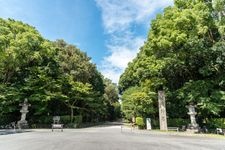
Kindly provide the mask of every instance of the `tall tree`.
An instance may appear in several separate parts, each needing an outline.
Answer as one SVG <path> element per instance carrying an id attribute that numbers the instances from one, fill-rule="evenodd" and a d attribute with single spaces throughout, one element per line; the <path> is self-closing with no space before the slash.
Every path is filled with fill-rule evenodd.
<path id="1" fill-rule="evenodd" d="M 68 44 L 62 40 L 59 40 L 55 42 L 48 41 L 41 36 L 35 28 L 21 22 L 10 19 L 8 20 L 0 19 L 0 118 L 6 118 L 5 123 L 12 121 L 18 120 L 20 115 L 18 105 L 27 97 L 32 106 L 29 113 L 30 117 L 28 119 L 34 123 L 38 123 L 42 116 L 55 115 L 63 115 L 70 114 L 72 120 L 74 114 L 81 115 L 89 121 L 104 119 L 108 112 L 103 95 L 104 93 L 104 88 L 103 77 L 92 62 L 90 57 L 75 46 Z"/>
<path id="2" fill-rule="evenodd" d="M 103 98 L 104 88 L 103 80 L 100 74 L 97 70 L 94 64 L 90 63 L 91 58 L 89 58 L 86 54 L 82 52 L 76 47 L 72 45 L 66 44 L 63 40 L 59 40 L 54 43 L 58 50 L 58 57 L 59 67 L 60 73 L 58 81 L 60 85 L 61 90 L 59 91 L 61 94 L 61 98 L 64 102 L 70 109 L 71 121 L 73 120 L 74 110 L 76 111 L 77 115 L 82 115 L 81 113 L 85 111 L 88 113 L 94 113 L 100 117 L 104 108 L 102 96 Z M 99 104 L 98 109 L 92 104 Z M 98 95 L 97 97 L 94 95 Z"/>
<path id="3" fill-rule="evenodd" d="M 125 93 L 128 88 L 135 86 L 139 86 L 152 92 L 155 92 L 159 89 L 163 88 L 167 94 L 167 106 L 170 117 L 185 117 L 186 111 L 185 105 L 188 105 L 189 102 L 193 102 L 198 105 L 198 111 L 200 116 L 204 118 L 216 115 L 225 115 L 220 113 L 222 113 L 224 109 L 224 77 L 224 42 L 220 42 L 223 40 L 223 21 L 224 17 L 219 17 L 224 15 L 224 9 L 223 0 L 208 1 L 200 0 L 175 0 L 175 5 L 165 8 L 164 13 L 158 15 L 151 23 L 151 28 L 149 32 L 147 41 L 141 49 L 137 57 L 130 63 L 122 76 L 121 76 L 119 85 L 120 91 Z M 177 112 L 173 112 L 174 108 L 176 108 Z"/>
<path id="4" fill-rule="evenodd" d="M 114 120 L 120 118 L 121 116 L 121 112 L 119 100 L 119 94 L 118 89 L 116 84 L 112 83 L 112 81 L 111 80 L 106 78 L 107 79 L 104 79 L 105 88 L 104 95 L 105 102 L 108 110 L 108 117 L 110 120 Z"/>
<path id="5" fill-rule="evenodd" d="M 151 97 L 139 87 L 132 87 L 125 91 L 122 97 L 122 110 L 126 118 L 130 120 L 134 117 L 149 117 L 149 114 L 151 117 L 151 113 L 155 112 L 154 111 L 153 106 L 153 102 L 152 97 Z"/>
<path id="6" fill-rule="evenodd" d="M 1 111 L 4 115 L 8 115 L 17 116 L 15 114 L 19 103 L 25 99 L 23 98 L 27 98 L 31 101 L 35 114 L 40 114 L 45 113 L 46 101 L 50 100 L 50 95 L 47 94 L 52 87 L 51 86 L 54 81 L 54 77 L 57 73 L 54 68 L 57 67 L 56 62 L 54 57 L 55 53 L 55 49 L 50 42 L 42 38 L 40 34 L 32 27 L 21 22 L 15 21 L 10 19 L 6 20 L 0 19 L 0 51 L 1 55 L 0 64 L 0 80 L 1 94 L 0 99 L 1 103 L 0 107 Z M 11 119 L 19 119 L 14 117 Z"/>

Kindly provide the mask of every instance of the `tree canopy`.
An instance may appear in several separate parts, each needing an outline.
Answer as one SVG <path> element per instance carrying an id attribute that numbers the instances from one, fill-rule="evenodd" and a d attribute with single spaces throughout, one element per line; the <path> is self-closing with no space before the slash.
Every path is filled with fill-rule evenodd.
<path id="1" fill-rule="evenodd" d="M 125 94 L 131 88 L 137 86 L 150 93 L 155 93 L 161 89 L 165 90 L 167 95 L 167 108 L 169 117 L 187 117 L 187 109 L 184 107 L 190 103 L 195 103 L 198 107 L 199 117 L 206 118 L 214 116 L 225 116 L 225 101 L 224 97 L 225 92 L 224 75 L 225 60 L 224 33 L 224 21 L 225 9 L 224 0 L 204 1 L 206 0 L 174 0 L 174 6 L 172 6 L 165 8 L 163 13 L 158 15 L 151 23 L 151 27 L 149 31 L 147 40 L 135 59 L 130 63 L 120 78 L 119 85 L 120 92 Z M 157 107 L 157 102 L 152 101 Z"/>
<path id="2" fill-rule="evenodd" d="M 35 28 L 21 22 L 10 19 L 6 20 L 0 18 L 0 114 L 1 118 L 5 118 L 7 119 L 1 122 L 8 123 L 11 121 L 16 121 L 20 119 L 19 104 L 23 102 L 26 97 L 32 106 L 28 116 L 29 121 L 37 124 L 41 117 L 51 115 L 70 115 L 72 122 L 74 114 L 82 116 L 84 121 L 90 122 L 111 119 L 109 115 L 109 109 L 114 108 L 114 103 L 118 102 L 116 86 L 107 85 L 109 81 L 105 82 L 104 78 L 93 63 L 91 63 L 91 58 L 85 53 L 75 46 L 68 44 L 62 40 L 58 40 L 53 42 L 43 38 Z M 114 91 L 111 93 L 108 91 Z"/>

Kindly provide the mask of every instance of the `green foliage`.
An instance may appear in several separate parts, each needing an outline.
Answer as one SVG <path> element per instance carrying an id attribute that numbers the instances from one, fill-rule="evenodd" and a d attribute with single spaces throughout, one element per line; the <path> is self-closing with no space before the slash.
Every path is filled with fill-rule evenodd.
<path id="1" fill-rule="evenodd" d="M 215 0 L 210 3 L 204 1 L 182 0 L 175 0 L 175 5 L 164 9 L 163 14 L 159 14 L 151 23 L 151 28 L 149 32 L 147 40 L 137 56 L 128 66 L 120 78 L 119 85 L 120 92 L 126 100 L 132 93 L 127 94 L 130 88 L 137 86 L 149 95 L 149 93 L 157 93 L 157 91 L 162 89 L 166 91 L 167 107 L 167 111 L 170 118 L 174 118 L 178 117 L 187 118 L 187 109 L 184 107 L 190 103 L 195 103 L 197 106 L 197 110 L 199 117 L 203 118 L 219 116 L 223 117 L 225 108 L 224 97 L 225 87 L 224 80 L 225 67 L 224 42 L 224 8 L 224 0 Z M 157 106 L 157 97 L 152 94 L 151 100 L 155 108 L 151 115 L 156 119 L 158 115 Z M 134 102 L 130 101 L 129 106 L 129 115 L 134 114 Z M 137 105 L 141 108 L 141 103 Z M 127 107 L 126 105 L 122 107 Z"/>
<path id="2" fill-rule="evenodd" d="M 67 115 L 63 116 L 60 116 L 60 119 L 61 123 L 66 124 L 74 123 L 79 124 L 83 123 L 82 122 L 82 116 L 78 115 L 79 116 L 73 116 L 72 123 L 71 120 L 71 116 Z"/>
<path id="3" fill-rule="evenodd" d="M 114 110 L 114 114 L 115 118 L 118 118 L 116 119 L 121 118 L 121 106 L 120 102 L 116 102 L 114 103 L 113 104 Z"/>
<path id="4" fill-rule="evenodd" d="M 57 91 L 60 97 L 59 98 L 67 105 L 70 110 L 71 122 L 73 117 L 74 113 L 76 113 L 83 116 L 91 121 L 90 114 L 95 114 L 99 119 L 103 118 L 106 113 L 104 109 L 104 102 L 103 98 L 104 90 L 104 86 L 102 77 L 96 69 L 95 65 L 90 62 L 90 58 L 84 53 L 74 46 L 70 45 L 61 40 L 57 40 L 54 44 L 57 48 L 59 52 L 57 58 L 59 61 L 59 69 L 61 73 L 58 81 L 59 85 Z"/>
<path id="5" fill-rule="evenodd" d="M 141 116 L 145 117 L 149 115 L 149 114 L 153 112 L 152 97 L 151 97 L 139 87 L 130 87 L 132 88 L 127 89 L 124 93 L 122 97 L 122 110 L 126 118 L 130 120 L 134 117 L 139 116 Z"/>
<path id="6" fill-rule="evenodd" d="M 216 90 L 216 89 L 211 81 L 203 80 L 200 80 L 196 81 L 192 81 L 185 83 L 185 85 L 178 91 L 179 95 L 178 98 L 187 102 L 193 102 L 197 104 L 198 104 L 198 108 L 202 111 L 198 114 L 204 116 L 209 116 L 210 114 L 217 115 L 223 110 L 225 102 L 225 91 L 220 90 L 222 91 Z"/>
<path id="7" fill-rule="evenodd" d="M 144 120 L 142 117 L 136 117 L 136 123 L 140 129 L 143 129 L 145 125 Z"/>
<path id="8" fill-rule="evenodd" d="M 223 40 L 224 40 L 225 34 L 225 7 L 224 9 L 225 4 L 225 0 L 214 0 L 212 1 L 214 12 L 214 16 L 216 20 L 216 24 L 218 28 L 218 30 Z"/>
<path id="9" fill-rule="evenodd" d="M 0 125 L 3 126 L 7 125 L 12 122 L 14 122 L 13 117 L 14 116 L 8 115 L 0 115 Z M 1 127 L 0 126 L 0 128 L 1 128 Z"/>
<path id="10" fill-rule="evenodd" d="M 115 120 L 121 117 L 121 107 L 119 101 L 118 103 L 119 98 L 119 94 L 118 89 L 116 84 L 112 83 L 113 82 L 109 79 L 104 79 L 105 89 L 104 88 L 104 93 L 103 98 L 104 96 L 104 102 L 108 110 L 108 113 L 106 117 L 110 120 Z"/>
<path id="11" fill-rule="evenodd" d="M 75 124 L 80 125 L 82 122 L 82 116 L 80 115 L 76 116 L 74 116 L 74 123 L 77 123 Z"/>
<path id="12" fill-rule="evenodd" d="M 60 116 L 60 123 L 64 124 L 68 124 L 71 123 L 71 116 L 70 115 L 66 115 L 64 116 Z"/>
<path id="13" fill-rule="evenodd" d="M 119 95 L 118 90 L 116 84 L 112 83 L 113 82 L 109 79 L 104 79 L 105 88 L 104 97 L 104 98 L 112 104 L 113 103 L 118 102 L 119 97 L 118 97 Z"/>
<path id="14" fill-rule="evenodd" d="M 43 124 L 48 124 L 49 125 L 53 123 L 53 117 L 51 116 L 42 116 L 37 119 L 39 121 L 36 123 Z"/>
<path id="15" fill-rule="evenodd" d="M 171 119 L 167 119 L 167 123 L 169 127 L 180 127 L 188 125 L 190 123 L 190 119 L 175 118 Z"/>
<path id="16" fill-rule="evenodd" d="M 151 119 L 152 128 L 155 129 L 159 129 L 160 128 L 159 121 L 158 119 Z"/>
<path id="17" fill-rule="evenodd" d="M 225 118 L 212 118 L 214 119 L 209 119 L 207 123 L 208 125 L 209 123 L 210 128 L 223 128 L 224 130 L 225 126 Z"/>
<path id="18" fill-rule="evenodd" d="M 74 125 L 74 123 L 78 125 L 80 125 L 82 122 L 82 116 L 81 115 L 73 116 L 72 123 L 71 120 L 71 116 L 67 115 L 63 116 L 60 116 L 60 122 L 66 125 L 67 124 L 73 123 Z"/>
<path id="19" fill-rule="evenodd" d="M 54 81 L 54 74 L 58 72 L 52 72 L 55 66 L 55 60 L 53 59 L 55 50 L 51 43 L 43 39 L 37 31 L 32 27 L 16 21 L 12 20 L 6 20 L 0 19 L 1 33 L 2 31 L 0 44 L 1 49 L 0 72 L 0 89 L 1 93 L 0 100 L 1 104 L 0 107 L 2 114 L 11 114 L 17 115 L 18 105 L 20 103 L 25 99 L 23 98 L 29 98 L 33 105 L 32 106 L 35 110 L 36 114 L 40 114 L 45 113 L 44 109 L 47 101 L 51 99 L 51 95 L 49 95 L 51 88 L 51 86 Z M 38 105 L 35 104 L 39 101 Z"/>
<path id="20" fill-rule="evenodd" d="M 101 120 L 108 119 L 106 116 L 110 113 L 106 101 L 113 101 L 112 105 L 117 102 L 116 91 L 115 87 L 109 87 L 108 95 L 108 99 L 104 99 L 105 85 L 104 87 L 103 77 L 98 71 L 95 65 L 91 62 L 91 58 L 75 46 L 67 44 L 63 40 L 59 40 L 52 42 L 45 39 L 41 36 L 35 28 L 21 22 L 10 19 L 6 20 L 0 18 L 0 116 L 8 116 L 11 118 L 7 122 L 12 120 L 15 121 L 20 119 L 20 114 L 18 105 L 27 97 L 31 105 L 28 117 L 29 121 L 33 123 L 47 123 L 42 118 L 39 122 L 40 116 L 58 115 L 60 116 L 70 114 L 71 122 L 73 121 L 74 115 L 82 115 L 85 121 Z M 114 91 L 111 94 L 110 91 Z"/>

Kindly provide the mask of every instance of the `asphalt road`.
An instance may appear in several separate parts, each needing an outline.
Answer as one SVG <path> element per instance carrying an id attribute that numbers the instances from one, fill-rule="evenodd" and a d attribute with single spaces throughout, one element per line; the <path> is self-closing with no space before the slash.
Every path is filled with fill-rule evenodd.
<path id="1" fill-rule="evenodd" d="M 196 137 L 180 136 L 172 135 L 158 134 L 153 132 L 143 133 L 132 132 L 128 129 L 124 129 L 122 133 L 121 132 L 120 126 L 110 126 L 106 127 L 100 127 L 80 129 L 67 129 L 62 132 L 58 130 L 52 133 L 51 130 L 37 130 L 30 132 L 14 134 L 4 135 L 0 135 L 0 150 L 225 150 L 225 139 L 221 139 L 201 137 Z"/>

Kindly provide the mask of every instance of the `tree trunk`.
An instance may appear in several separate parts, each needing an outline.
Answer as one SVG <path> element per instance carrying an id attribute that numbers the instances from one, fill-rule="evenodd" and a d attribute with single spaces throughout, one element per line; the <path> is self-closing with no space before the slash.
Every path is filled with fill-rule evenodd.
<path id="1" fill-rule="evenodd" d="M 70 117 L 71 120 L 71 124 L 73 121 L 74 115 L 74 111 L 72 106 L 70 107 L 71 109 L 71 119 Z"/>

